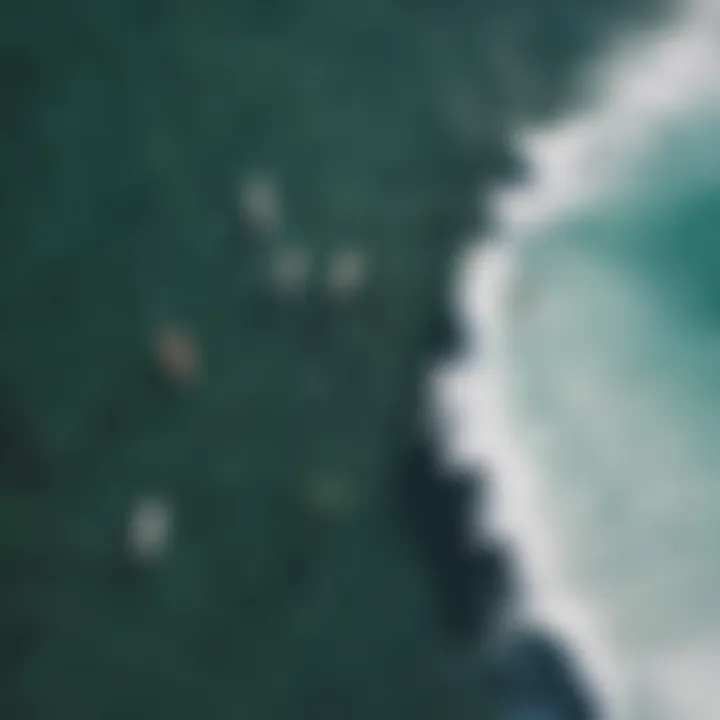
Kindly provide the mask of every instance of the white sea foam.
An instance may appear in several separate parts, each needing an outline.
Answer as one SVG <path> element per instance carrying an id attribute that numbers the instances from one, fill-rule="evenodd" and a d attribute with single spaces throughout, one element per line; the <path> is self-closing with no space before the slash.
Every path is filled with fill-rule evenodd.
<path id="1" fill-rule="evenodd" d="M 562 313 L 570 310 L 559 296 L 535 297 L 522 276 L 522 258 L 530 241 L 537 241 L 560 220 L 620 192 L 633 181 L 633 168 L 672 120 L 707 100 L 713 102 L 720 96 L 717 4 L 694 3 L 672 24 L 647 33 L 613 52 L 593 75 L 584 107 L 547 128 L 525 130 L 517 139 L 531 171 L 527 183 L 498 190 L 495 199 L 496 233 L 471 245 L 459 260 L 457 304 L 469 341 L 470 353 L 437 378 L 437 400 L 444 414 L 456 417 L 445 437 L 449 462 L 468 467 L 493 467 L 490 531 L 509 540 L 518 551 L 519 573 L 525 582 L 526 600 L 522 616 L 557 630 L 583 663 L 590 679 L 608 698 L 607 716 L 615 720 L 710 720 L 720 715 L 711 705 L 718 699 L 711 672 L 701 671 L 703 666 L 719 668 L 720 643 L 693 641 L 673 654 L 647 652 L 644 657 L 623 658 L 612 640 L 610 609 L 569 581 L 574 537 L 563 516 L 563 498 L 554 494 L 529 448 L 551 447 L 557 438 L 542 436 L 543 428 L 523 426 L 513 414 L 513 388 L 518 371 L 511 327 L 521 321 L 524 306 L 556 302 L 555 313 L 546 307 L 545 316 L 562 325 Z M 603 402 L 602 374 L 586 373 L 567 379 L 568 396 L 574 403 Z M 636 703 L 634 695 L 643 683 L 664 689 L 663 716 Z M 602 279 L 617 282 L 614 296 L 635 292 L 608 272 Z M 647 321 L 640 293 L 623 307 L 633 307 Z M 629 665 L 639 659 L 644 663 L 634 678 Z M 603 430 L 598 422 L 593 435 L 602 446 Z M 643 412 L 651 412 L 653 400 L 649 395 Z M 609 418 L 598 403 L 596 416 Z M 581 361 L 592 365 L 593 357 L 586 355 Z M 483 530 L 489 525 L 485 508 Z"/>

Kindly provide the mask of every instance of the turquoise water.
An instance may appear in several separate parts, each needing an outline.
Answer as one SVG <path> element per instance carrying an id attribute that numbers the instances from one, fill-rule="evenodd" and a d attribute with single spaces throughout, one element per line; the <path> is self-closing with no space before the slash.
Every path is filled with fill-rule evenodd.
<path id="1" fill-rule="evenodd" d="M 604 698 L 605 717 L 621 720 L 711 720 L 718 717 L 720 649 L 720 442 L 720 86 L 708 70 L 720 56 L 714 12 L 698 6 L 685 19 L 609 59 L 587 105 L 550 128 L 519 134 L 533 171 L 527 185 L 497 195 L 497 232 L 484 249 L 466 258 L 458 295 L 475 349 L 456 372 L 454 403 L 468 421 L 449 439 L 457 461 L 490 463 L 496 468 L 494 526 L 517 550 L 525 592 L 514 622 L 541 621 L 561 635 Z"/>
<path id="2" fill-rule="evenodd" d="M 514 390 L 518 426 L 523 429 L 545 477 L 544 489 L 557 519 L 559 542 L 565 546 L 565 572 L 583 596 L 596 603 L 617 663 L 631 663 L 658 694 L 666 689 L 665 671 L 679 684 L 678 662 L 696 679 L 716 663 L 720 646 L 720 568 L 715 551 L 720 543 L 720 447 L 716 441 L 720 422 L 720 255 L 716 240 L 720 226 L 720 185 L 714 177 L 676 160 L 677 154 L 699 142 L 720 163 L 718 123 L 703 123 L 664 139 L 647 164 L 658 168 L 639 193 L 605 205 L 603 214 L 589 211 L 529 250 L 521 263 L 537 300 L 514 325 L 513 344 L 517 372 Z M 709 718 L 714 710 L 684 710 L 651 717 Z M 711 686 L 690 691 L 694 695 L 712 693 L 715 708 L 715 689 Z M 683 678 L 681 693 L 688 693 L 688 681 Z M 668 709 L 672 701 L 666 697 L 660 704 Z"/>

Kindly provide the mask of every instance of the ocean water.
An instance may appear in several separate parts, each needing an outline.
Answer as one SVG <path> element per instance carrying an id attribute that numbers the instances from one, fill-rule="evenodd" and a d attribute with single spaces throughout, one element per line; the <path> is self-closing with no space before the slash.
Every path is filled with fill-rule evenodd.
<path id="1" fill-rule="evenodd" d="M 712 73 L 720 64 L 720 7 L 688 3 L 670 22 L 614 47 L 588 76 L 581 105 L 548 126 L 517 131 L 531 171 L 525 184 L 499 189 L 494 203 L 495 225 L 491 235 L 471 244 L 459 263 L 457 297 L 471 350 L 438 377 L 438 398 L 451 422 L 445 440 L 448 457 L 460 465 L 493 469 L 490 517 L 482 521 L 515 549 L 522 592 L 509 623 L 548 626 L 570 649 L 579 668 L 600 696 L 603 716 L 615 720 L 715 720 L 720 717 L 720 246 L 720 79 Z"/>

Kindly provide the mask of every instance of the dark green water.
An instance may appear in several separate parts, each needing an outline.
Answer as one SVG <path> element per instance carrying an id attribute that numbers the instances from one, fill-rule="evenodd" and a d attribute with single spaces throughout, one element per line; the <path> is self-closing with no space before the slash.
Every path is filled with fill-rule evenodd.
<path id="1" fill-rule="evenodd" d="M 3 212 L 0 221 L 0 460 L 0 634 L 0 715 L 8 720 L 371 718 L 491 718 L 493 692 L 464 647 L 490 617 L 504 569 L 495 555 L 469 555 L 458 538 L 464 503 L 441 486 L 430 455 L 413 450 L 420 385 L 426 362 L 447 344 L 442 308 L 448 260 L 457 243 L 478 226 L 478 191 L 517 173 L 508 130 L 516 121 L 551 113 L 566 93 L 573 69 L 630 12 L 619 3 L 502 2 L 208 2 L 27 3 L 3 8 L 0 35 Z M 267 246 L 238 222 L 235 188 L 240 176 L 265 168 L 283 185 L 286 229 Z M 161 563 L 139 568 L 126 553 L 124 535 L 132 506 L 148 492 L 173 504 L 173 539 Z M 189 327 L 202 347 L 202 374 L 187 388 L 168 387 L 153 374 L 148 349 L 156 327 L 168 321 Z M 365 293 L 347 305 L 331 301 L 321 283 L 324 262 L 345 241 L 361 247 L 371 268 Z M 267 288 L 274 247 L 289 240 L 305 248 L 315 262 L 303 300 L 283 304 Z M 323 477 L 333 477 L 352 500 L 342 512 L 329 512 L 312 500 Z"/>

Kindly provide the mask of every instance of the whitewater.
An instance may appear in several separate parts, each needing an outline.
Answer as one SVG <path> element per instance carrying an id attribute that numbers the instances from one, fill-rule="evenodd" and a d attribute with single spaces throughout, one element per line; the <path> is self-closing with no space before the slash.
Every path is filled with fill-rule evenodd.
<path id="1" fill-rule="evenodd" d="M 530 172 L 524 182 L 499 189 L 492 200 L 492 232 L 471 242 L 459 259 L 455 295 L 469 350 L 435 375 L 435 402 L 447 421 L 443 439 L 448 461 L 467 469 L 491 470 L 490 507 L 483 507 L 477 526 L 507 541 L 516 551 L 522 594 L 509 622 L 529 622 L 553 629 L 571 649 L 589 681 L 604 697 L 603 716 L 615 720 L 718 720 L 720 713 L 720 441 L 720 294 L 720 261 L 713 265 L 709 254 L 720 251 L 720 5 L 696 2 L 683 7 L 670 21 L 624 39 L 586 76 L 578 108 L 544 127 L 524 129 L 516 138 Z"/>

